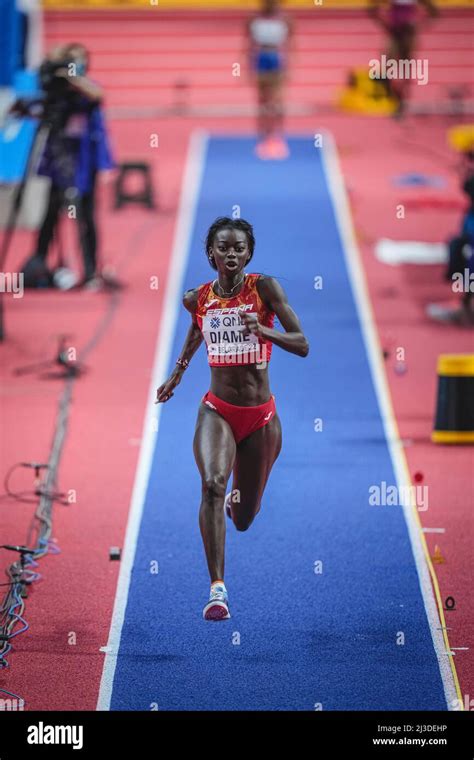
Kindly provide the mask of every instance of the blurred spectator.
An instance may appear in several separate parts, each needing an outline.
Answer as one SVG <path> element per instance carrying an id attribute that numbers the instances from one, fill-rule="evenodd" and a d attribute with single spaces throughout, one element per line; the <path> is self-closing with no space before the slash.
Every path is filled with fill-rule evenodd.
<path id="1" fill-rule="evenodd" d="M 51 182 L 45 216 L 38 233 L 36 250 L 32 258 L 24 265 L 25 285 L 34 286 L 36 273 L 44 267 L 62 207 L 74 208 L 79 230 L 79 238 L 83 258 L 84 274 L 81 284 L 88 289 L 99 289 L 102 283 L 97 271 L 97 236 L 95 220 L 95 193 L 97 174 L 100 170 L 109 169 L 114 166 L 108 142 L 101 106 L 103 92 L 100 86 L 87 77 L 89 58 L 88 52 L 82 44 L 73 43 L 53 49 L 40 68 L 40 78 L 45 95 L 43 119 L 49 124 L 50 130 L 37 173 L 50 178 Z"/>

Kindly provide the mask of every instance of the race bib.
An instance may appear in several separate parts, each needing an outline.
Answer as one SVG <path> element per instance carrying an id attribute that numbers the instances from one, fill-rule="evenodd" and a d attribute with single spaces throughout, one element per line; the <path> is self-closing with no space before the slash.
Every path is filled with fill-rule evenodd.
<path id="1" fill-rule="evenodd" d="M 248 309 L 252 307 L 248 305 L 241 308 L 229 309 L 212 309 L 203 317 L 202 332 L 206 343 L 209 356 L 222 357 L 243 355 L 255 352 L 255 347 L 259 344 L 258 336 L 252 333 L 244 335 L 245 326 L 238 311 L 258 315 Z"/>

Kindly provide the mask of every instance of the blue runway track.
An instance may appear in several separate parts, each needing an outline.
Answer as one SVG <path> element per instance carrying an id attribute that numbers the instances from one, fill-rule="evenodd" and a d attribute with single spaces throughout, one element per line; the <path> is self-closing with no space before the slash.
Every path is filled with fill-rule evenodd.
<path id="1" fill-rule="evenodd" d="M 253 156 L 253 139 L 218 137 L 209 142 L 183 290 L 213 278 L 202 247 L 207 228 L 217 215 L 231 215 L 234 207 L 254 224 L 257 242 L 255 257 L 247 271 L 267 273 L 278 277 L 301 320 L 310 342 L 310 354 L 305 360 L 274 348 L 270 370 L 272 387 L 283 426 L 283 449 L 271 476 L 260 513 L 248 532 L 238 534 L 228 521 L 226 575 L 232 618 L 222 623 L 205 623 L 201 613 L 208 594 L 208 578 L 198 525 L 200 484 L 191 449 L 198 401 L 210 384 L 204 348 L 200 349 L 170 403 L 163 408 L 141 522 L 110 705 L 115 710 L 210 710 L 446 710 L 446 700 L 402 508 L 369 506 L 369 486 L 396 483 L 320 153 L 310 138 L 292 138 L 290 160 L 263 162 Z M 189 315 L 181 308 L 170 360 L 174 364 L 188 328 Z M 316 276 L 323 276 L 323 289 L 313 288 Z M 158 561 L 159 573 L 150 573 L 151 562 Z M 315 432 L 315 419 L 322 419 L 322 432 Z M 404 634 L 405 645 L 396 644 L 400 633 Z"/>

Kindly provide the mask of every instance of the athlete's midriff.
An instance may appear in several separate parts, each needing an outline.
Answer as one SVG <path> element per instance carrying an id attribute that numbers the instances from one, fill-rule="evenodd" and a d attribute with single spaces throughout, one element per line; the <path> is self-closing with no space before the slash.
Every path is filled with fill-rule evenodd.
<path id="1" fill-rule="evenodd" d="M 229 368 L 221 367 L 211 367 L 211 379 L 210 390 L 218 397 L 229 403 L 244 406 L 256 406 L 267 402 L 271 396 L 269 381 L 268 368 L 258 368 L 258 364 Z"/>

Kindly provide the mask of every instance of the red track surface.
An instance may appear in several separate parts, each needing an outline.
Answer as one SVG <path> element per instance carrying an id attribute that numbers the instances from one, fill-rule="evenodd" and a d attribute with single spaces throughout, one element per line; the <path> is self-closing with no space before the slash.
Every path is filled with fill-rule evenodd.
<path id="1" fill-rule="evenodd" d="M 40 561 L 44 581 L 33 585 L 25 613 L 31 630 L 16 639 L 10 670 L 0 674 L 0 685 L 24 697 L 28 709 L 94 709 L 104 659 L 99 650 L 107 641 L 119 565 L 108 561 L 108 547 L 123 543 L 164 288 L 152 292 L 148 279 L 155 274 L 165 283 L 186 146 L 193 122 L 171 118 L 162 121 L 116 121 L 111 124 L 113 142 L 121 159 L 133 154 L 152 162 L 161 207 L 158 214 L 131 208 L 113 214 L 105 188 L 102 193 L 102 248 L 106 262 L 114 263 L 127 285 L 108 330 L 89 358 L 90 372 L 76 384 L 67 441 L 59 473 L 61 490 L 76 489 L 77 505 L 55 507 L 54 531 L 63 554 Z M 425 302 L 446 298 L 449 289 L 441 280 L 441 267 L 389 267 L 374 260 L 371 243 L 378 238 L 441 240 L 458 229 L 459 211 L 412 211 L 403 222 L 396 219 L 394 208 L 410 192 L 396 189 L 390 178 L 406 171 L 434 173 L 449 180 L 449 196 L 459 198 L 450 154 L 445 147 L 446 119 L 410 120 L 401 125 L 386 121 L 334 116 L 325 120 L 293 119 L 287 124 L 290 131 L 313 133 L 324 126 L 335 133 L 349 189 L 378 328 L 383 346 L 404 346 L 408 371 L 402 377 L 394 373 L 392 356 L 387 361 L 388 378 L 402 437 L 413 441 L 406 449 L 410 472 L 421 471 L 430 490 L 430 508 L 420 516 L 425 527 L 445 527 L 445 535 L 427 537 L 430 548 L 437 542 L 447 562 L 437 567 L 443 600 L 450 594 L 456 599 L 457 612 L 447 613 L 451 646 L 472 646 L 472 617 L 469 610 L 469 593 L 472 587 L 472 448 L 435 447 L 429 441 L 436 394 L 436 358 L 439 353 L 473 350 L 472 338 L 466 331 L 434 326 L 422 315 Z M 42 359 L 53 351 L 51 336 L 61 332 L 73 334 L 72 345 L 80 348 L 89 340 L 108 305 L 108 295 L 37 293 L 7 303 L 8 340 L 2 348 L 2 412 L 10 437 L 1 457 L 6 466 L 29 459 L 44 460 L 48 457 L 61 382 L 30 377 L 13 378 L 12 368 Z M 1 502 L 2 541 L 23 542 L 33 506 Z M 56 14 L 48 16 L 47 31 L 58 30 L 57 37 L 95 39 L 78 26 L 77 15 L 60 23 Z M 473 693 L 473 664 L 468 652 L 459 652 L 455 658 L 463 694 Z M 253 122 L 247 119 L 212 121 L 201 119 L 199 125 L 214 131 L 253 131 Z M 20 232 L 8 267 L 11 271 L 31 249 L 31 234 Z M 149 133 L 159 131 L 160 147 L 155 152 L 149 148 Z M 30 481 L 22 473 L 12 486 L 27 487 Z M 102 29 L 95 23 L 87 28 L 96 36 Z M 76 633 L 77 644 L 70 644 L 70 632 Z"/>
<path id="2" fill-rule="evenodd" d="M 15 653 L 11 656 L 11 671 L 0 674 L 0 685 L 26 698 L 27 709 L 95 709 L 103 657 L 99 650 L 107 641 L 119 564 L 108 561 L 109 546 L 122 546 L 138 453 L 164 289 L 150 290 L 150 277 L 157 275 L 162 285 L 166 280 L 177 203 L 186 148 L 186 138 L 174 139 L 174 132 L 162 139 L 157 186 L 160 190 L 161 213 L 127 209 L 115 215 L 104 208 L 102 227 L 103 248 L 107 262 L 114 264 L 127 285 L 109 329 L 88 360 L 90 371 L 75 386 L 68 439 L 60 469 L 59 488 L 77 490 L 77 505 L 55 507 L 54 530 L 63 554 L 40 561 L 44 580 L 34 586 L 27 604 L 31 631 L 16 640 Z M 64 294 L 39 292 L 6 304 L 8 340 L 2 349 L 2 414 L 8 434 L 8 447 L 3 440 L 2 462 L 7 465 L 31 459 L 45 461 L 48 457 L 61 385 L 60 381 L 39 381 L 34 377 L 12 377 L 12 369 L 51 356 L 56 345 L 51 337 L 63 332 L 72 335 L 71 345 L 80 350 L 93 334 L 106 309 L 109 298 L 102 294 Z M 34 506 L 2 502 L 2 541 L 23 543 Z M 146 144 L 151 125 L 129 123 L 121 125 L 115 137 L 120 156 L 132 142 Z M 17 238 L 16 250 L 8 265 L 13 269 L 30 250 L 31 238 L 27 232 Z M 11 487 L 31 487 L 30 476 L 20 473 Z M 75 646 L 67 642 L 71 631 L 78 637 Z"/>

